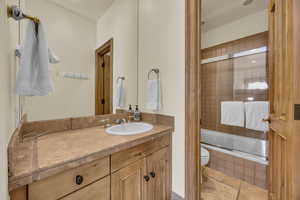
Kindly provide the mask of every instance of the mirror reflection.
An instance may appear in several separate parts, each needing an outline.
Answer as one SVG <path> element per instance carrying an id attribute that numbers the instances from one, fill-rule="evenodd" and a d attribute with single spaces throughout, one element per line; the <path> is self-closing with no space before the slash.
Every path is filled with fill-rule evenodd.
<path id="1" fill-rule="evenodd" d="M 55 0 L 28 0 L 26 3 L 27 12 L 40 19 L 45 33 L 45 38 L 54 61 L 49 63 L 50 74 L 54 87 L 53 91 L 41 96 L 33 94 L 22 97 L 23 105 L 23 113 L 27 113 L 29 121 L 44 120 L 72 117 L 109 114 L 113 113 L 119 108 L 127 109 L 129 104 L 133 106 L 138 104 L 137 76 L 138 70 L 138 5 L 137 0 L 130 0 L 122 1 L 115 5 L 112 0 L 92 0 L 87 3 L 84 1 L 77 1 L 67 0 L 63 1 Z M 24 37 L 26 37 L 28 24 L 27 20 L 21 22 Z M 26 48 L 23 43 L 21 48 Z"/>

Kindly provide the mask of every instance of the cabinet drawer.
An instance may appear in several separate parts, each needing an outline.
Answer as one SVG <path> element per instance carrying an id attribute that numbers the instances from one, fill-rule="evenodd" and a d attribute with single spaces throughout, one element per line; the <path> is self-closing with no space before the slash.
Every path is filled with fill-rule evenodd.
<path id="1" fill-rule="evenodd" d="M 109 156 L 100 160 L 95 161 L 67 171 L 62 173 L 34 183 L 29 186 L 29 200 L 53 200 L 58 199 L 79 189 L 106 176 L 110 174 L 109 165 Z"/>
<path id="2" fill-rule="evenodd" d="M 163 148 L 164 147 L 168 146 L 170 143 L 170 136 L 168 135 L 169 136 L 164 136 L 153 141 L 148 142 L 120 152 L 116 153 L 111 156 L 111 168 L 112 172 L 114 172 L 124 167 L 125 167 L 134 162 L 145 157 L 146 156 Z"/>
<path id="3" fill-rule="evenodd" d="M 100 180 L 84 188 L 61 199 L 62 200 L 110 200 L 110 178 L 108 175 L 107 177 Z"/>

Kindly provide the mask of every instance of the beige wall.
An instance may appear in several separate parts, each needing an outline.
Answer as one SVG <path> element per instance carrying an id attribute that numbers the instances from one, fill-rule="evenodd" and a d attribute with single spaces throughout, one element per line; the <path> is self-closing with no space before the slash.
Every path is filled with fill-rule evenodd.
<path id="1" fill-rule="evenodd" d="M 7 177 L 7 146 L 14 128 L 17 120 L 16 117 L 18 116 L 16 112 L 17 98 L 13 93 L 14 81 L 15 81 L 16 61 L 12 51 L 18 42 L 19 29 L 18 28 L 18 23 L 12 20 L 8 21 L 6 13 L 6 8 L 7 4 L 18 4 L 17 0 L 0 0 L 0 28 L 1 32 L 0 43 L 0 89 L 0 135 L 0 199 L 2 200 L 8 199 Z"/>
<path id="2" fill-rule="evenodd" d="M 44 25 L 49 46 L 61 60 L 60 64 L 50 65 L 55 86 L 55 92 L 47 97 L 26 97 L 25 104 L 25 111 L 28 115 L 29 120 L 42 120 L 93 115 L 95 111 L 94 77 L 96 40 L 96 22 L 90 20 L 46 0 L 26 0 L 26 11 L 32 15 L 40 17 Z M 57 72 L 67 72 L 84 73 L 90 75 L 90 80 L 82 80 L 62 78 L 61 76 L 57 76 Z M 22 24 L 26 25 L 25 20 Z"/>
<path id="3" fill-rule="evenodd" d="M 185 2 L 181 0 L 140 0 L 139 37 L 139 103 L 142 107 L 142 111 L 148 111 L 145 106 L 147 95 L 146 91 L 147 85 L 147 74 L 150 69 L 155 67 L 160 69 L 160 74 L 162 86 L 163 100 L 163 108 L 159 113 L 171 115 L 176 117 L 175 126 L 176 130 L 173 137 L 173 191 L 184 197 L 185 181 L 185 133 Z"/>
<path id="4" fill-rule="evenodd" d="M 257 33 L 264 32 L 268 30 L 268 22 L 267 15 L 268 11 L 264 10 L 248 16 L 246 16 L 240 19 L 216 28 L 207 31 L 202 33 L 202 48 L 205 48 L 213 46 L 238 39 L 248 36 L 253 35 Z"/>
<path id="5" fill-rule="evenodd" d="M 119 76 L 123 76 L 127 79 L 124 81 L 126 93 L 125 101 L 126 109 L 128 104 L 137 105 L 137 62 L 138 54 L 137 50 L 138 42 L 137 44 L 138 38 L 137 24 L 138 20 L 138 0 L 115 0 L 111 6 L 102 17 L 98 20 L 97 29 L 97 46 L 99 47 L 112 38 L 113 38 L 114 42 L 114 56 L 113 65 L 114 87 L 114 95 L 116 91 L 116 81 Z M 113 103 L 115 109 L 116 108 L 115 103 Z"/>

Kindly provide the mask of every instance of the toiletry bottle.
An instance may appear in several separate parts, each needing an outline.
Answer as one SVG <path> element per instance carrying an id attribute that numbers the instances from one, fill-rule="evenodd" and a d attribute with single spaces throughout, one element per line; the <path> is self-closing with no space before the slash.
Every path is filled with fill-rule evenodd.
<path id="1" fill-rule="evenodd" d="M 140 121 L 141 119 L 141 112 L 139 110 L 138 105 L 136 105 L 136 108 L 134 112 L 134 120 L 136 121 Z"/>
<path id="2" fill-rule="evenodd" d="M 129 115 L 133 115 L 134 112 L 132 108 L 132 105 L 130 103 L 128 111 Z"/>
<path id="3" fill-rule="evenodd" d="M 133 121 L 131 120 L 134 119 L 134 112 L 132 108 L 132 107 L 131 103 L 129 106 L 128 113 L 128 121 L 129 123 Z"/>

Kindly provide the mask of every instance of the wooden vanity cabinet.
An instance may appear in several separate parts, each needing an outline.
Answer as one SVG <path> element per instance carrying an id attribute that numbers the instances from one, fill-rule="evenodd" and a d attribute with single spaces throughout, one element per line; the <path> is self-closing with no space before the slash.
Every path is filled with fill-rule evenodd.
<path id="1" fill-rule="evenodd" d="M 94 161 L 41 180 L 11 192 L 11 200 L 171 200 L 171 135 L 166 135 L 136 146 L 115 153 L 99 160 Z"/>
<path id="2" fill-rule="evenodd" d="M 105 158 L 98 160 L 92 162 L 69 170 L 61 173 L 33 183 L 28 186 L 28 194 L 29 200 L 55 200 L 60 199 L 76 191 L 79 191 L 80 189 L 92 187 L 93 188 L 99 185 L 99 183 L 95 183 L 100 180 L 101 185 L 103 186 L 104 183 L 106 183 L 108 188 L 111 184 L 106 181 L 101 181 L 105 177 L 110 175 L 110 161 L 109 157 L 105 157 Z M 87 188 L 80 193 L 86 193 Z M 102 200 L 106 200 L 105 198 Z"/>
<path id="3" fill-rule="evenodd" d="M 146 183 L 144 177 L 147 173 L 146 168 L 146 159 L 142 159 L 134 163 L 124 168 L 123 168 L 116 172 L 111 175 L 111 200 L 145 200 L 146 198 L 145 194 L 146 188 Z"/>
<path id="4" fill-rule="evenodd" d="M 69 195 L 65 197 L 60 199 L 61 200 L 110 200 L 110 176 L 108 176 L 84 188 Z"/>
<path id="5" fill-rule="evenodd" d="M 169 158 L 170 158 L 169 153 L 170 153 L 168 148 L 164 148 L 159 151 L 154 153 L 147 158 L 147 169 L 149 173 L 149 175 L 151 179 L 148 183 L 147 186 L 147 200 L 170 200 L 171 198 L 171 181 L 170 176 L 171 178 L 171 172 L 170 168 L 171 166 Z"/>
<path id="6" fill-rule="evenodd" d="M 128 166 L 112 174 L 112 196 L 111 200 L 170 200 L 171 193 L 170 186 L 171 182 L 170 167 L 170 156 L 169 147 L 164 148 L 151 154 L 140 160 L 136 161 Z"/>

